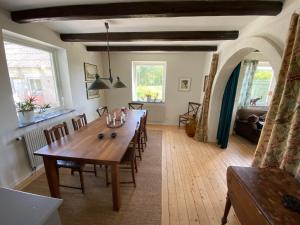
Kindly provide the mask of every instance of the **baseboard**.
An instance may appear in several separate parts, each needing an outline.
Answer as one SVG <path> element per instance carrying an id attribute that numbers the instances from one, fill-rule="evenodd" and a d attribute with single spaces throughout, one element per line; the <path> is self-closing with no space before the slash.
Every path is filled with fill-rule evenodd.
<path id="1" fill-rule="evenodd" d="M 17 190 L 21 190 L 23 189 L 35 180 L 45 172 L 44 167 L 44 165 L 39 166 L 35 171 L 34 171 L 30 174 L 22 179 L 14 185 L 13 184 L 13 188 Z"/>

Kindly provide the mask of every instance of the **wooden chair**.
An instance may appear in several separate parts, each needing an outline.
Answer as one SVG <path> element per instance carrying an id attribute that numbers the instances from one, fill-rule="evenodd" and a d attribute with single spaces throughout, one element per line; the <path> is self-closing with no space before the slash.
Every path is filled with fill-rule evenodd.
<path id="1" fill-rule="evenodd" d="M 71 169 L 71 174 L 73 175 L 76 170 L 79 174 L 80 178 L 81 187 L 77 187 L 64 185 L 59 184 L 59 186 L 70 188 L 80 189 L 84 194 L 84 185 L 82 172 L 83 165 L 77 163 L 72 161 L 62 160 L 57 160 L 56 165 L 58 177 L 59 175 L 59 168 L 66 168 Z M 69 131 L 66 122 L 61 123 L 63 124 L 59 124 L 49 129 L 44 130 L 44 134 L 46 138 L 47 144 L 50 145 L 57 140 L 61 139 L 65 136 L 69 135 Z"/>
<path id="2" fill-rule="evenodd" d="M 137 128 L 136 128 L 134 137 L 132 141 L 128 147 L 126 152 L 122 159 L 120 165 L 123 166 L 119 168 L 122 169 L 130 169 L 131 171 L 132 177 L 132 181 L 124 182 L 119 182 L 123 184 L 133 183 L 135 188 L 136 186 L 135 176 L 135 172 L 137 173 L 138 171 L 136 157 L 136 149 L 138 134 L 139 124 L 137 124 Z M 106 176 L 107 182 L 106 180 L 107 185 L 109 185 L 108 176 L 108 172 L 106 169 Z"/>
<path id="3" fill-rule="evenodd" d="M 147 114 L 146 113 L 141 117 L 140 124 L 140 136 L 138 142 L 139 140 L 138 144 L 139 143 L 138 147 L 142 147 L 141 148 L 144 153 L 144 149 L 146 146 L 146 142 L 147 138 L 146 127 Z"/>
<path id="4" fill-rule="evenodd" d="M 131 102 L 132 103 L 128 103 L 129 109 L 143 109 L 144 104 L 143 103 Z"/>
<path id="5" fill-rule="evenodd" d="M 186 124 L 188 120 L 192 118 L 197 116 L 199 109 L 201 105 L 201 104 L 193 102 L 189 102 L 188 105 L 188 111 L 185 113 L 179 116 L 179 128 L 181 124 L 181 123 Z"/>
<path id="6" fill-rule="evenodd" d="M 108 107 L 106 106 L 102 107 L 101 107 L 97 109 L 96 110 L 100 118 L 104 113 L 108 114 L 109 112 L 108 111 Z"/>
<path id="7" fill-rule="evenodd" d="M 81 115 L 76 116 L 78 117 L 72 118 L 72 122 L 74 130 L 74 131 L 78 131 L 81 128 L 87 126 L 87 121 L 86 114 L 84 113 Z M 93 164 L 94 168 L 94 170 L 93 171 L 85 170 L 82 172 L 90 172 L 95 174 L 96 177 L 97 175 L 97 173 L 96 164 Z"/>

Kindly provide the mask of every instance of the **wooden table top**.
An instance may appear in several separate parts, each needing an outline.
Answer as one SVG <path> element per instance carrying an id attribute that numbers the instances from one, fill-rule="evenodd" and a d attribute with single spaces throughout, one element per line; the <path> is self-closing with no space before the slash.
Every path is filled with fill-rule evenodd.
<path id="1" fill-rule="evenodd" d="M 137 123 L 145 112 L 145 110 L 128 110 L 126 117 L 126 122 L 122 127 L 113 129 L 106 126 L 106 115 L 90 123 L 85 127 L 57 141 L 50 145 L 45 146 L 34 153 L 35 155 L 51 157 L 58 159 L 62 159 L 75 161 L 89 163 L 103 163 L 110 164 L 119 163 L 126 151 L 128 146 L 134 135 Z M 117 134 L 117 138 L 113 139 L 109 136 L 114 130 Z M 100 141 L 97 136 L 100 133 L 104 133 L 104 138 Z M 114 111 L 120 111 L 119 109 Z"/>

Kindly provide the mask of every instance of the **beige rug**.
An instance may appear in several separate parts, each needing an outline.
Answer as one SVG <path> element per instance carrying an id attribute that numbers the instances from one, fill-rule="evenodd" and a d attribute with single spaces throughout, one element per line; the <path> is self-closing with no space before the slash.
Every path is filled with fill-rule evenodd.
<path id="1" fill-rule="evenodd" d="M 130 184 L 121 184 L 121 200 L 122 204 L 119 212 L 112 211 L 112 201 L 111 186 L 107 188 L 105 184 L 104 169 L 98 166 L 98 178 L 89 173 L 84 173 L 84 180 L 86 189 L 86 193 L 83 195 L 80 190 L 65 188 L 61 188 L 61 194 L 64 201 L 60 209 L 60 215 L 63 225 L 151 225 L 157 225 L 161 224 L 161 174 L 162 136 L 161 131 L 149 131 L 149 139 L 146 150 L 143 154 L 143 160 L 138 162 L 138 167 L 139 171 L 136 175 L 137 187 L 135 188 Z M 45 174 L 43 175 L 22 190 L 24 191 L 49 196 L 49 192 Z M 61 183 L 79 185 L 79 177 L 77 173 L 73 178 L 69 170 L 61 170 Z M 131 181 L 130 171 L 121 170 L 120 176 L 121 181 Z"/>

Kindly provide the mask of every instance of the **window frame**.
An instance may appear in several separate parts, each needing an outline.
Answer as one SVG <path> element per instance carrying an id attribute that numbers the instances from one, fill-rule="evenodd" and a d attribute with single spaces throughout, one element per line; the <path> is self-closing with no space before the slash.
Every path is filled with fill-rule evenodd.
<path id="1" fill-rule="evenodd" d="M 27 47 L 33 48 L 51 53 L 51 59 L 52 71 L 54 79 L 55 87 L 55 91 L 58 99 L 59 105 L 58 107 L 53 108 L 51 109 L 58 110 L 64 108 L 64 99 L 63 94 L 60 77 L 59 71 L 58 54 L 58 48 L 53 47 L 49 45 L 41 43 L 38 43 L 38 41 L 33 41 L 24 39 L 21 37 L 17 37 L 13 35 L 8 34 L 4 32 L 2 33 L 3 37 L 3 45 L 5 41 L 6 42 L 9 42 Z M 10 83 L 12 90 L 13 88 L 11 82 Z M 8 64 L 7 67 L 8 69 Z"/>
<path id="2" fill-rule="evenodd" d="M 165 103 L 166 101 L 166 95 L 165 97 L 167 71 L 167 62 L 165 61 L 132 61 L 132 101 L 136 102 L 151 103 Z M 161 102 L 157 102 L 139 101 L 137 100 L 136 91 L 136 87 L 137 87 L 136 83 L 137 79 L 136 72 L 136 66 L 139 65 L 158 65 L 163 66 L 163 75 L 162 84 L 163 88 L 162 93 L 162 98 Z"/>

